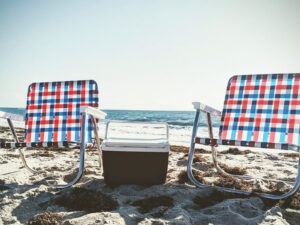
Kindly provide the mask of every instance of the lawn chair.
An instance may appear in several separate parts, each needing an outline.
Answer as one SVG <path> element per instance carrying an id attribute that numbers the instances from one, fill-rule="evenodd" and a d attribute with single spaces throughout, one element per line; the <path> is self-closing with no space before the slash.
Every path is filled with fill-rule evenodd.
<path id="1" fill-rule="evenodd" d="M 192 165 L 195 147 L 195 144 L 210 145 L 212 153 L 213 162 L 218 172 L 222 174 L 227 174 L 218 164 L 215 147 L 219 145 L 241 146 L 257 148 L 263 148 L 300 151 L 300 74 L 267 74 L 265 75 L 248 75 L 234 76 L 229 80 L 226 93 L 223 112 L 221 112 L 198 102 L 193 103 L 196 113 L 194 122 L 189 156 L 187 169 L 189 179 L 198 187 L 207 187 L 209 186 L 199 182 L 194 178 L 192 171 Z M 261 197 L 273 199 L 280 199 L 285 198 L 293 194 L 299 189 L 300 183 L 300 158 L 298 164 L 298 173 L 296 181 L 293 188 L 289 192 L 279 196 L 262 193 L 256 193 Z M 208 125 L 209 138 L 196 137 L 200 112 L 205 112 Z M 219 130 L 219 139 L 214 139 L 212 129 L 211 116 L 217 116 L 221 117 L 221 124 Z M 215 187 L 224 191 L 241 194 L 251 194 L 248 192 L 229 188 Z"/>
<path id="2" fill-rule="evenodd" d="M 18 148 L 20 156 L 26 168 L 33 173 L 38 172 L 27 165 L 22 148 L 31 147 L 43 148 L 52 147 L 73 147 L 80 146 L 80 161 L 78 174 L 74 180 L 68 184 L 64 185 L 54 185 L 55 187 L 60 188 L 68 187 L 78 182 L 83 173 L 84 167 L 84 163 L 85 147 L 92 147 L 92 131 L 94 131 L 95 138 L 99 155 L 99 162 L 101 167 L 101 158 L 100 145 L 97 130 L 97 120 L 105 118 L 106 114 L 98 109 L 98 90 L 97 83 L 92 80 L 83 80 L 79 81 L 47 82 L 31 84 L 28 89 L 26 112 L 25 119 L 21 116 L 16 115 L 9 113 L 1 113 L 0 117 L 7 119 L 9 125 L 16 142 L 1 142 L 1 148 Z M 12 120 L 25 121 L 25 133 L 24 142 L 20 142 L 17 136 L 13 125 Z"/>

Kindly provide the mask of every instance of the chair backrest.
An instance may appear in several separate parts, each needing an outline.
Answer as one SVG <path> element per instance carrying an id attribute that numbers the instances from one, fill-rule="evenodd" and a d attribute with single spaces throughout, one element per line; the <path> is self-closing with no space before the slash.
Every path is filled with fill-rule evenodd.
<path id="1" fill-rule="evenodd" d="M 265 75 L 247 75 L 235 76 L 230 79 L 228 83 L 221 120 L 220 133 L 219 132 L 220 139 L 234 140 L 251 142 L 274 143 L 300 146 L 300 74 L 269 74 Z"/>
<path id="2" fill-rule="evenodd" d="M 28 87 L 27 103 L 25 119 L 25 138 L 26 142 L 56 142 L 69 141 L 80 142 L 81 123 L 80 106 L 87 106 L 98 107 L 98 88 L 97 83 L 93 80 L 81 80 L 79 81 L 45 82 L 39 83 L 33 83 Z M 86 137 L 87 137 L 86 141 L 91 142 L 93 129 L 91 119 L 88 118 Z"/>

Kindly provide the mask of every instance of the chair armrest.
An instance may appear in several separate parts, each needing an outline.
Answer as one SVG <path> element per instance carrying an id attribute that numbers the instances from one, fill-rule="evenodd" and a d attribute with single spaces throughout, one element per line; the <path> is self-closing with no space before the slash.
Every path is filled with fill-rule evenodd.
<path id="1" fill-rule="evenodd" d="M 222 114 L 221 111 L 218 110 L 206 105 L 199 102 L 193 102 L 192 104 L 194 105 L 194 109 L 199 110 L 204 112 L 209 113 L 214 116 L 219 116 L 220 118 Z"/>
<path id="2" fill-rule="evenodd" d="M 25 121 L 24 116 L 19 115 L 17 114 L 9 113 L 1 111 L 0 112 L 0 118 L 9 119 L 15 121 Z"/>
<path id="3" fill-rule="evenodd" d="M 98 119 L 105 119 L 105 118 L 107 114 L 100 110 L 96 108 L 88 106 L 81 106 L 80 109 L 80 113 L 85 113 L 89 115 L 93 116 Z"/>

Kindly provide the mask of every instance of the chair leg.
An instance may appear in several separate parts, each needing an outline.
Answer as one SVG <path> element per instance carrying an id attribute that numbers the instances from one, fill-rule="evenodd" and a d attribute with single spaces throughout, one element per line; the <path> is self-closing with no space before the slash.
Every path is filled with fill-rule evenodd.
<path id="1" fill-rule="evenodd" d="M 35 170 L 28 165 L 26 161 L 25 155 L 23 151 L 24 150 L 19 148 L 18 151 L 21 159 L 25 168 L 30 172 L 34 174 L 38 173 L 39 172 Z"/>
<path id="2" fill-rule="evenodd" d="M 20 149 L 19 147 L 18 151 L 24 166 L 29 172 L 33 173 L 34 174 L 39 172 L 35 170 L 30 167 L 27 163 L 25 157 L 25 153 L 24 155 L 23 149 Z M 16 142 L 19 143 L 19 140 L 16 132 L 12 122 L 9 118 L 7 118 L 7 122 L 8 122 L 10 128 Z"/>
<path id="3" fill-rule="evenodd" d="M 97 145 L 97 149 L 99 158 L 98 157 L 100 169 L 102 168 L 102 157 L 100 143 L 98 132 L 97 127 L 96 121 L 94 117 L 92 115 L 92 122 L 95 134 L 95 137 Z"/>
<path id="4" fill-rule="evenodd" d="M 193 175 L 192 169 L 193 157 L 194 157 L 195 143 L 193 142 L 192 141 L 189 153 L 187 169 L 187 172 L 188 176 L 192 183 L 198 187 L 203 188 L 209 187 L 210 186 L 201 183 L 197 181 Z"/>
<path id="5" fill-rule="evenodd" d="M 207 185 L 206 185 L 197 181 L 193 175 L 192 170 L 192 166 L 195 148 L 195 142 L 194 142 L 196 134 L 197 134 L 198 124 L 200 114 L 200 110 L 197 110 L 194 122 L 192 134 L 190 149 L 189 154 L 187 168 L 187 173 L 189 178 L 194 185 L 200 188 L 208 188 L 225 189 L 220 187 L 214 186 L 215 187 Z M 248 195 L 251 193 L 247 192 L 239 190 L 235 190 L 227 188 L 225 188 L 226 191 L 231 192 Z"/>
<path id="6" fill-rule="evenodd" d="M 54 185 L 55 188 L 66 188 L 71 186 L 75 184 L 79 181 L 83 174 L 84 168 L 85 149 L 85 137 L 86 119 L 86 114 L 84 113 L 82 114 L 81 129 L 81 139 L 80 156 L 80 162 L 79 169 L 77 175 L 74 179 L 74 180 L 67 184 L 63 185 Z"/>
<path id="7" fill-rule="evenodd" d="M 83 148 L 81 146 L 80 155 L 80 160 L 79 169 L 77 175 L 74 179 L 74 180 L 67 184 L 63 185 L 54 185 L 55 188 L 63 188 L 61 189 L 69 187 L 75 184 L 79 181 L 83 174 L 84 168 L 85 149 L 85 145 Z"/>
<path id="8" fill-rule="evenodd" d="M 211 151 L 213 162 L 214 165 L 218 172 L 219 173 L 226 176 L 227 175 L 232 175 L 226 172 L 218 165 L 217 154 L 217 153 L 214 146 L 211 146 Z"/>
<path id="9" fill-rule="evenodd" d="M 198 123 L 200 112 L 200 110 L 197 110 L 194 122 L 192 136 L 189 154 L 187 168 L 187 173 L 190 180 L 196 187 L 203 188 L 214 188 L 218 190 L 237 194 L 249 195 L 252 193 L 247 191 L 237 190 L 229 188 L 220 187 L 216 186 L 211 186 L 201 183 L 194 178 L 192 171 L 192 166 L 195 148 L 195 144 L 194 140 L 197 133 Z M 298 172 L 297 179 L 295 183 L 293 188 L 287 193 L 280 196 L 273 195 L 269 194 L 259 193 L 254 193 L 261 197 L 271 199 L 277 200 L 285 198 L 294 194 L 300 187 L 300 159 L 299 157 L 298 168 Z M 213 161 L 215 166 L 218 171 L 219 172 L 223 174 L 229 174 L 223 170 L 223 169 L 219 167 L 217 159 L 217 154 L 215 149 L 213 145 L 211 148 Z"/>
<path id="10" fill-rule="evenodd" d="M 201 183 L 194 178 L 192 171 L 192 165 L 194 153 L 194 149 L 195 143 L 192 143 L 191 146 L 189 154 L 187 169 L 188 176 L 191 182 L 196 186 L 200 188 L 215 188 L 215 189 L 232 193 L 247 195 L 250 195 L 251 193 L 246 191 L 238 190 L 227 188 L 220 187 L 216 186 L 212 186 Z"/>

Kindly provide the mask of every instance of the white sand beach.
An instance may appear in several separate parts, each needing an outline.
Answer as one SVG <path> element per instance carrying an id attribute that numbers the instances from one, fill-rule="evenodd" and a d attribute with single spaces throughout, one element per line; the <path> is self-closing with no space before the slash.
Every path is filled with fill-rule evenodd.
<path id="1" fill-rule="evenodd" d="M 211 189 L 203 189 L 197 188 L 189 182 L 185 173 L 187 160 L 187 147 L 179 146 L 172 146 L 170 152 L 167 179 L 166 184 L 149 186 L 127 185 L 112 187 L 105 184 L 98 162 L 98 157 L 96 149 L 86 150 L 86 165 L 84 175 L 78 184 L 63 190 L 53 188 L 50 184 L 69 182 L 75 177 L 78 164 L 79 150 L 60 149 L 59 151 L 51 150 L 27 149 L 26 154 L 30 165 L 40 172 L 35 176 L 24 168 L 16 150 L 1 149 L 0 154 L 0 224 L 94 224 L 234 224 L 299 224 L 300 218 L 300 196 L 299 192 L 291 198 L 281 201 L 268 201 L 255 196 L 248 197 L 222 193 Z M 297 164 L 297 155 L 289 154 L 255 153 L 252 149 L 248 151 L 240 151 L 234 148 L 229 151 L 219 151 L 221 165 L 226 171 L 263 178 L 280 179 L 286 181 L 291 181 L 295 180 Z M 196 154 L 194 167 L 203 173 L 196 173 L 196 177 L 206 183 L 213 183 L 229 187 L 235 187 L 250 190 L 252 186 L 247 183 L 220 177 L 211 166 L 211 156 L 207 150 L 198 150 Z M 258 180 L 254 182 L 254 189 L 266 192 L 284 192 L 289 186 L 280 182 L 276 184 L 265 180 Z M 1 139 L 13 140 L 8 128 L 1 127 Z M 20 136 L 23 130 L 17 129 Z"/>

